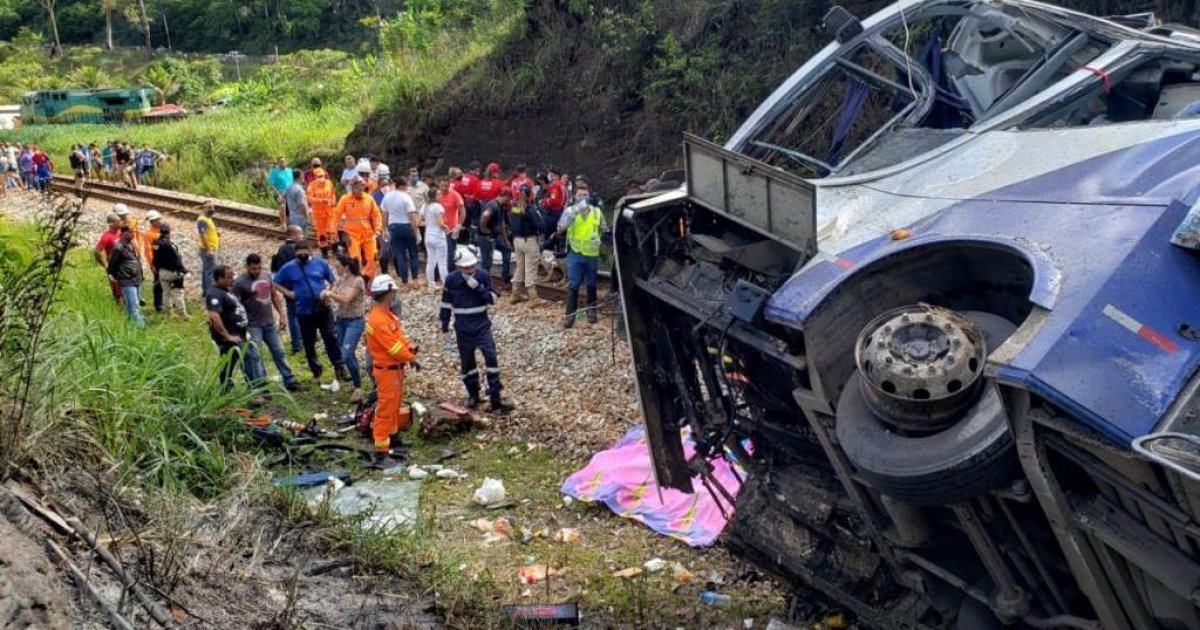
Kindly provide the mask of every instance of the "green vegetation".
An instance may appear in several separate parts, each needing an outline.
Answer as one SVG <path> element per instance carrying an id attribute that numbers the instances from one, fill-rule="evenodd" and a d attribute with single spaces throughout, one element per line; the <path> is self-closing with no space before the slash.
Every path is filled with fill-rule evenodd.
<path id="1" fill-rule="evenodd" d="M 159 89 L 164 100 L 180 102 L 199 112 L 185 120 L 152 126 L 84 125 L 41 125 L 0 133 L 0 139 L 41 145 L 62 169 L 72 144 L 123 140 L 164 150 L 173 158 L 160 168 L 160 185 L 199 194 L 274 206 L 263 182 L 267 166 L 277 155 L 287 156 L 293 165 L 306 164 L 310 158 L 337 159 L 349 132 L 376 108 L 415 108 L 463 68 L 485 56 L 497 42 L 503 42 L 522 19 L 520 0 L 491 0 L 463 3 L 432 1 L 410 3 L 406 11 L 389 20 L 374 18 L 370 53 L 355 54 L 334 50 L 310 50 L 284 55 L 271 62 L 239 63 L 237 68 L 211 57 L 194 58 L 162 57 L 150 62 L 135 62 L 137 51 L 120 50 L 105 54 L 98 49 L 70 49 L 54 60 L 41 49 L 39 37 L 26 30 L 0 50 L 0 95 L 11 102 L 27 90 L 79 86 L 150 85 Z M 218 108 L 206 109 L 217 101 L 224 104 Z M 462 11 L 475 11 L 468 20 Z"/>

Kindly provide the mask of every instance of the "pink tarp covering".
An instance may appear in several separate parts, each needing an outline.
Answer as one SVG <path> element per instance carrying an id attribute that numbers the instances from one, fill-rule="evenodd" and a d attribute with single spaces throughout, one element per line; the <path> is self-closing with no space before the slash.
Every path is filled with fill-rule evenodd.
<path id="1" fill-rule="evenodd" d="M 662 489 L 661 502 L 643 426 L 633 428 L 612 447 L 593 456 L 589 464 L 569 477 L 562 486 L 562 492 L 578 500 L 603 502 L 617 514 L 643 523 L 655 531 L 697 547 L 711 545 L 719 536 L 728 521 L 722 509 L 731 517 L 734 509 L 719 493 L 714 497 L 697 476 L 693 480 L 696 493 L 688 494 L 672 489 Z M 735 498 L 740 488 L 739 478 L 745 478 L 739 467 L 736 477 L 725 457 L 713 460 L 714 478 Z M 685 428 L 683 435 L 685 458 L 694 454 L 694 444 Z"/>

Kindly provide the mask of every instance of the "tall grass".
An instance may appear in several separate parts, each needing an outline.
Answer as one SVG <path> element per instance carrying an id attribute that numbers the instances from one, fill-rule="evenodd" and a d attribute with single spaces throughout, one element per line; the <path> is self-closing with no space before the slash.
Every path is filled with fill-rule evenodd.
<path id="1" fill-rule="evenodd" d="M 32 460 L 51 468 L 68 467 L 110 471 L 170 494 L 191 495 L 203 500 L 218 496 L 229 487 L 232 472 L 228 450 L 243 432 L 238 418 L 229 410 L 244 403 L 247 395 L 241 390 L 225 393 L 216 379 L 217 357 L 197 322 L 177 332 L 165 329 L 144 330 L 133 327 L 113 302 L 103 270 L 91 262 L 88 250 L 75 250 L 69 255 L 57 303 L 51 311 L 35 358 L 7 354 L 0 358 L 0 365 L 11 369 L 13 362 L 26 361 L 33 364 L 32 389 L 36 402 L 29 411 L 35 430 L 26 443 Z M 16 251 L 41 245 L 24 225 L 0 223 L 0 240 Z M 3 317 L 28 317 L 5 310 Z M 9 274 L 3 274 L 0 283 L 8 286 Z M 17 329 L 23 321 L 7 322 Z"/>
<path id="2" fill-rule="evenodd" d="M 65 168 L 71 145 L 78 143 L 102 143 L 115 139 L 125 140 L 140 146 L 147 143 L 168 153 L 172 158 L 159 167 L 159 185 L 198 194 L 255 203 L 274 203 L 264 187 L 265 165 L 279 154 L 290 158 L 293 164 L 305 163 L 314 156 L 330 159 L 340 153 L 345 137 L 357 122 L 358 113 L 344 108 L 330 108 L 320 111 L 296 110 L 275 112 L 217 111 L 174 122 L 154 125 L 40 125 L 0 133 L 0 139 L 35 143 L 47 150 L 61 170 Z"/>

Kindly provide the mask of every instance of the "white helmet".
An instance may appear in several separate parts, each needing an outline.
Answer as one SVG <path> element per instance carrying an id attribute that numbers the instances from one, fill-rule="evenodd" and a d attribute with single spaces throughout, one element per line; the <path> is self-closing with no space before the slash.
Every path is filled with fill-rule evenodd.
<path id="1" fill-rule="evenodd" d="M 163 217 L 158 211 L 154 210 L 150 210 L 147 214 L 147 221 L 154 221 L 159 220 Z"/>
<path id="2" fill-rule="evenodd" d="M 455 260 L 456 266 L 464 268 L 474 266 L 478 264 L 478 260 L 474 252 L 469 248 L 458 248 L 455 255 Z"/>
<path id="3" fill-rule="evenodd" d="M 389 274 L 381 274 L 374 277 L 371 282 L 370 289 L 373 294 L 382 294 L 394 290 L 398 290 L 398 286 Z"/>
<path id="4" fill-rule="evenodd" d="M 356 169 L 358 173 L 371 173 L 370 161 L 366 158 L 362 158 L 358 161 Z"/>
<path id="5" fill-rule="evenodd" d="M 390 177 L 390 167 L 384 164 L 380 164 L 376 172 L 377 176 L 381 178 Z"/>
<path id="6" fill-rule="evenodd" d="M 122 217 L 129 214 L 129 209 L 126 204 L 122 203 L 118 203 L 114 205 L 113 210 L 115 214 Z"/>

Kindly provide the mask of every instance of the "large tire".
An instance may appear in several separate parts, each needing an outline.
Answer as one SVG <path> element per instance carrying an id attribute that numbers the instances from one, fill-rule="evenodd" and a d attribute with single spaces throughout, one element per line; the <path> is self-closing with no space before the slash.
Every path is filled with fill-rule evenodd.
<path id="1" fill-rule="evenodd" d="M 1014 445 L 998 395 L 991 386 L 959 422 L 940 432 L 921 436 L 907 436 L 893 432 L 876 418 L 866 404 L 857 381 L 861 376 L 856 372 L 840 397 L 837 412 L 836 432 L 843 451 L 863 477 L 878 490 L 900 501 L 919 506 L 947 505 L 962 502 L 1009 483 L 1016 473 L 1017 466 Z"/>
<path id="2" fill-rule="evenodd" d="M 916 435 L 898 433 L 881 421 L 868 406 L 860 383 L 861 375 L 856 371 L 845 386 L 837 404 L 836 419 L 836 434 L 842 449 L 866 482 L 883 493 L 903 502 L 919 506 L 933 506 L 959 503 L 1009 484 L 1018 471 L 1015 447 L 997 391 L 990 383 L 984 383 L 984 392 L 956 423 L 936 433 Z M 988 313 L 963 313 L 983 326 L 989 349 L 998 347 L 1015 327 Z"/>

